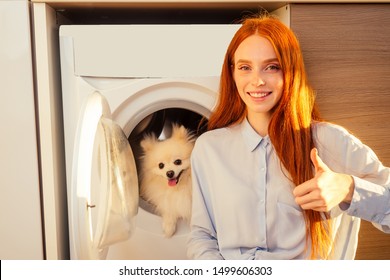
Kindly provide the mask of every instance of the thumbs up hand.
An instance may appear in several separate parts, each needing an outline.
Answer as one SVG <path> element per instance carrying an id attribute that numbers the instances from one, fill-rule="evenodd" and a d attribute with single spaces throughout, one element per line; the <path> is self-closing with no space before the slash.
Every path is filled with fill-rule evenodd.
<path id="1" fill-rule="evenodd" d="M 319 156 L 316 148 L 312 148 L 310 156 L 315 169 L 315 177 L 295 187 L 293 191 L 296 203 L 301 206 L 302 209 L 311 209 L 317 211 L 327 212 L 335 206 L 344 201 L 350 203 L 352 198 L 354 187 L 354 182 L 351 176 L 349 175 L 333 172 L 322 160 Z"/>

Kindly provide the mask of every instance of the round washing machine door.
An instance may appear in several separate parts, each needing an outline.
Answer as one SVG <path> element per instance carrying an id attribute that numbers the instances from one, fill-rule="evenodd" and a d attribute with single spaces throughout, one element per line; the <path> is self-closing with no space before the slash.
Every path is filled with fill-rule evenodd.
<path id="1" fill-rule="evenodd" d="M 127 240 L 135 229 L 135 219 L 138 209 L 138 181 L 134 157 L 126 136 L 119 125 L 112 121 L 110 109 L 106 99 L 100 93 L 96 92 L 88 97 L 83 109 L 76 134 L 71 185 L 71 232 L 77 259 L 105 259 L 110 245 Z"/>

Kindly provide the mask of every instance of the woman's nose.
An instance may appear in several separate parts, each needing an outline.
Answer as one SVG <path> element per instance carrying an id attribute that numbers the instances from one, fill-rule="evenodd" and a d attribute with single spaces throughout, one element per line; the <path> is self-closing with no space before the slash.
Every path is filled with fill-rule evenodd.
<path id="1" fill-rule="evenodd" d="M 265 85 L 265 81 L 264 80 L 260 74 L 261 73 L 255 72 L 254 71 L 252 75 L 252 79 L 251 81 L 252 85 L 257 87 L 260 86 Z"/>

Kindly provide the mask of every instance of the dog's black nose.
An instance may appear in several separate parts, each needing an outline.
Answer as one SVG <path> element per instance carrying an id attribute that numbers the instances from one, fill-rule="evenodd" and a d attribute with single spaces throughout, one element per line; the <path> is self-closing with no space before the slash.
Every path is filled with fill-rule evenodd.
<path id="1" fill-rule="evenodd" d="M 169 170 L 171 171 L 167 171 L 166 174 L 168 178 L 173 178 L 175 173 L 173 172 L 175 171 Z"/>

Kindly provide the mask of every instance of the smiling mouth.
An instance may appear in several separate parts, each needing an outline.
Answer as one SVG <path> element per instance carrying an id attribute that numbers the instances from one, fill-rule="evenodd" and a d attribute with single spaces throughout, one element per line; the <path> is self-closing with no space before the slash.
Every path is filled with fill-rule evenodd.
<path id="1" fill-rule="evenodd" d="M 263 98 L 268 96 L 273 92 L 247 92 L 247 95 L 248 93 L 251 97 L 256 98 Z"/>
<path id="2" fill-rule="evenodd" d="M 182 174 L 185 170 L 181 170 L 181 171 L 178 175 L 178 176 L 174 178 L 168 179 L 168 186 L 172 187 L 176 186 L 179 182 L 180 178 Z"/>

